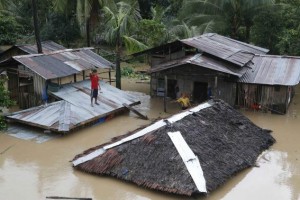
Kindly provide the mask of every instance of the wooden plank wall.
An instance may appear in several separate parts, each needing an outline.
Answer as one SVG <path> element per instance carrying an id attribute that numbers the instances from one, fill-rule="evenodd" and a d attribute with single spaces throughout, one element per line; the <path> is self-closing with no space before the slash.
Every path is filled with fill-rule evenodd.
<path id="1" fill-rule="evenodd" d="M 288 100 L 289 94 L 290 96 L 289 90 L 287 86 L 271 86 L 265 85 L 247 84 L 243 84 L 239 83 L 238 86 L 238 100 L 237 104 L 242 107 L 255 109 L 254 108 L 254 104 L 259 104 L 263 110 L 271 110 L 275 108 L 273 107 L 280 107 L 280 110 L 286 112 L 289 103 Z"/>
<path id="2" fill-rule="evenodd" d="M 167 79 L 172 79 L 177 80 L 177 85 L 178 83 L 180 93 L 184 92 L 189 94 L 193 94 L 194 86 L 194 82 L 202 82 L 207 83 L 210 88 L 211 86 L 212 92 L 213 97 L 221 99 L 225 101 L 231 105 L 235 105 L 236 95 L 236 82 L 228 80 L 228 78 L 225 74 L 219 73 L 215 71 L 199 67 L 185 65 L 187 66 L 177 67 L 173 69 L 163 71 L 151 74 L 151 95 L 156 97 L 156 92 L 159 83 L 159 79 L 163 80 L 165 74 L 169 78 Z M 216 79 L 217 76 L 217 81 Z"/>

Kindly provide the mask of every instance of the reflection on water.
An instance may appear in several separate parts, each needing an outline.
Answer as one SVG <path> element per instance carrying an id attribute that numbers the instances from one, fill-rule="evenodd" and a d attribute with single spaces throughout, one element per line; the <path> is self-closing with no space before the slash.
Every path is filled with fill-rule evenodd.
<path id="1" fill-rule="evenodd" d="M 0 134 L 0 199 L 10 200 L 27 199 L 43 199 L 47 196 L 86 197 L 97 199 L 144 200 L 153 199 L 157 200 L 170 199 L 191 199 L 186 197 L 170 195 L 145 189 L 110 177 L 100 177 L 74 170 L 69 161 L 77 154 L 89 148 L 108 141 L 114 137 L 148 124 L 158 117 L 165 117 L 180 110 L 177 104 L 168 104 L 167 109 L 168 113 L 164 113 L 162 99 L 156 98 L 150 99 L 150 97 L 141 93 L 134 93 L 143 103 L 135 108 L 148 116 L 150 120 L 142 120 L 132 113 L 126 113 L 100 125 L 83 129 L 74 133 L 39 144 L 35 142 L 18 139 L 5 134 Z M 248 117 L 256 124 L 264 128 L 273 130 L 273 135 L 278 142 L 260 157 L 257 163 L 258 167 L 245 170 L 234 177 L 221 187 L 205 197 L 197 197 L 196 199 L 214 200 L 221 199 L 229 200 L 236 199 L 249 199 L 300 200 L 300 158 L 299 154 L 300 128 L 300 119 L 299 115 L 300 105 L 299 93 L 297 94 L 288 112 L 285 116 L 241 110 Z M 129 91 L 137 87 L 140 92 L 146 92 L 150 85 L 142 84 L 133 87 L 131 82 L 124 81 L 122 86 Z"/>
<path id="2" fill-rule="evenodd" d="M 258 160 L 259 168 L 254 168 L 240 181 L 238 185 L 231 190 L 223 199 L 240 199 L 241 194 L 248 194 L 244 196 L 243 195 L 243 199 L 290 199 L 296 199 L 292 197 L 293 191 L 291 186 L 288 182 L 291 178 L 292 174 L 289 168 L 287 161 L 287 153 L 276 151 L 270 151 Z M 281 192 L 275 192 L 279 190 Z M 248 191 L 251 190 L 251 193 Z"/>

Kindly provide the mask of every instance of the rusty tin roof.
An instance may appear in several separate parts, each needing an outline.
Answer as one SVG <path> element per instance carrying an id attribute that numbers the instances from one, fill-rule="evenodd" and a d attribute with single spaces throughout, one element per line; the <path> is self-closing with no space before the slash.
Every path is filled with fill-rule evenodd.
<path id="1" fill-rule="evenodd" d="M 40 106 L 13 113 L 7 118 L 21 123 L 41 128 L 58 132 L 68 132 L 74 128 L 84 126 L 89 123 L 102 118 L 126 109 L 123 105 L 125 103 L 129 105 L 135 105 L 141 103 L 134 95 L 116 88 L 103 81 L 100 81 L 101 89 L 98 99 L 99 105 L 95 105 L 91 108 L 90 101 L 90 80 L 86 80 L 84 81 L 78 82 L 65 85 L 56 92 L 52 92 L 55 96 L 63 100 Z"/>
<path id="2" fill-rule="evenodd" d="M 52 41 L 44 41 L 40 44 L 42 44 L 42 47 L 43 53 L 49 53 L 53 51 L 61 50 L 66 49 L 65 47 L 56 43 Z M 36 44 L 32 45 L 17 45 L 15 46 L 26 52 L 29 54 L 36 54 L 38 53 Z"/>
<path id="3" fill-rule="evenodd" d="M 112 68 L 113 64 L 97 54 L 92 51 L 91 52 L 91 48 L 82 48 L 78 49 L 68 49 L 51 52 L 47 54 L 35 54 L 19 56 L 13 56 L 14 59 L 42 77 L 47 80 L 56 78 L 65 77 L 74 74 L 76 74 L 84 70 L 95 68 Z"/>
<path id="4" fill-rule="evenodd" d="M 180 41 L 185 44 L 196 48 L 204 52 L 212 55 L 235 64 L 242 67 L 246 64 L 253 58 L 255 54 L 266 54 L 269 50 L 249 44 L 242 42 L 226 37 L 213 33 L 207 33 L 209 34 L 204 34 L 200 36 L 195 37 L 181 40 Z"/>
<path id="5" fill-rule="evenodd" d="M 244 75 L 239 79 L 239 82 L 246 83 L 258 84 L 273 85 L 278 85 L 293 86 L 298 84 L 300 80 L 300 57 L 292 57 L 269 55 L 256 55 L 252 61 L 254 63 L 251 65 L 252 69 L 248 69 Z"/>
<path id="6" fill-rule="evenodd" d="M 233 67 L 233 66 L 229 64 L 201 54 L 195 54 L 197 55 L 189 56 L 176 60 L 174 60 L 167 62 L 154 66 L 150 70 L 151 73 L 166 70 L 174 67 L 181 66 L 187 64 L 189 64 L 217 71 L 233 75 L 240 77 L 245 73 L 246 69 L 247 68 L 241 68 Z"/>

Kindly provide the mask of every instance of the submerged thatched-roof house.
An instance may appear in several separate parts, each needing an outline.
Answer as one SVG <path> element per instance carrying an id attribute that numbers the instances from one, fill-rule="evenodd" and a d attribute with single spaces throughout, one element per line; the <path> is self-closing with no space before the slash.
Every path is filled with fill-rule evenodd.
<path id="1" fill-rule="evenodd" d="M 199 193 L 206 193 L 212 191 L 222 184 L 238 172 L 255 164 L 257 158 L 262 152 L 270 147 L 275 141 L 271 135 L 269 130 L 265 130 L 257 126 L 237 111 L 224 102 L 219 100 L 214 100 L 197 106 L 187 111 L 182 112 L 167 119 L 157 121 L 149 126 L 135 131 L 129 134 L 115 138 L 109 143 L 92 148 L 75 157 L 72 162 L 75 168 L 87 172 L 100 175 L 108 175 L 131 182 L 144 187 L 176 194 L 187 195 L 191 195 Z"/>

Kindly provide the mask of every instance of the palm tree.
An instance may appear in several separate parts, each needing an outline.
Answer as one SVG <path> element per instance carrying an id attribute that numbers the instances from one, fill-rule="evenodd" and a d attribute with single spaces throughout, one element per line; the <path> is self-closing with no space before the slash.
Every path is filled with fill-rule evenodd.
<path id="1" fill-rule="evenodd" d="M 90 34 L 91 30 L 99 20 L 98 15 L 99 17 L 99 12 L 103 5 L 109 4 L 110 0 L 75 0 L 53 0 L 55 9 L 59 11 L 65 12 L 69 12 L 73 10 L 75 7 L 76 11 L 76 14 L 78 22 L 81 28 L 82 33 L 85 32 L 86 36 L 87 47 L 88 46 L 92 45 L 91 44 Z"/>
<path id="2" fill-rule="evenodd" d="M 136 7 L 136 3 L 131 5 L 122 1 L 108 7 L 106 6 L 102 9 L 105 13 L 107 18 L 106 29 L 104 39 L 113 45 L 115 45 L 116 59 L 115 57 L 116 71 L 116 87 L 121 89 L 121 74 L 120 63 L 122 48 L 123 43 L 125 43 L 126 48 L 131 51 L 138 50 L 146 49 L 147 47 L 132 37 L 131 38 L 131 33 L 133 33 L 136 26 L 135 26 L 141 18 L 139 11 Z"/>
<path id="3" fill-rule="evenodd" d="M 12 14 L 11 12 L 11 8 L 14 7 L 14 2 L 9 0 L 0 0 L 0 15 L 1 13 L 10 15 Z"/>
<path id="4" fill-rule="evenodd" d="M 189 38 L 200 35 L 205 33 L 209 33 L 213 31 L 214 23 L 214 21 L 212 20 L 204 23 L 198 26 L 190 26 L 186 23 L 184 21 L 174 20 L 173 23 L 173 25 L 170 30 L 170 34 L 171 34 L 177 37 L 177 39 L 182 39 Z"/>
<path id="5" fill-rule="evenodd" d="M 32 8 L 33 16 L 34 26 L 35 36 L 37 47 L 38 53 L 42 53 L 42 47 L 40 37 L 40 32 L 38 24 L 37 11 L 36 1 L 34 0 L 32 0 Z"/>
<path id="6" fill-rule="evenodd" d="M 246 31 L 245 37 L 248 42 L 249 38 L 249 35 L 253 20 L 254 15 L 257 11 L 265 6 L 273 5 L 275 0 L 186 0 L 183 8 L 183 12 L 181 13 L 181 17 L 187 24 L 192 25 L 198 25 L 213 20 L 216 28 L 224 30 L 228 28 L 232 38 L 238 38 L 238 33 L 241 27 L 245 27 Z"/>
<path id="7" fill-rule="evenodd" d="M 10 1 L 8 0 L 0 0 L 0 10 L 4 10 L 9 4 Z"/>

